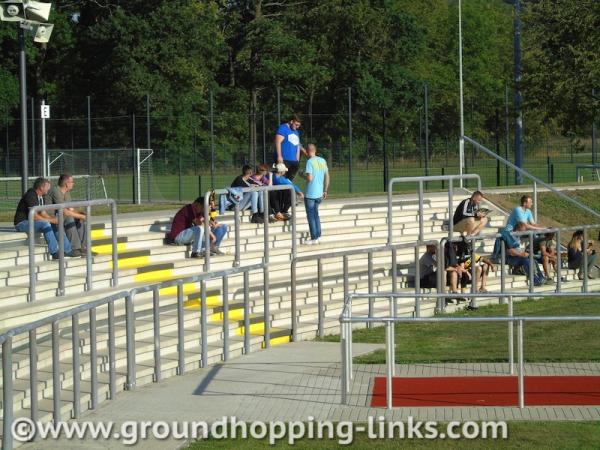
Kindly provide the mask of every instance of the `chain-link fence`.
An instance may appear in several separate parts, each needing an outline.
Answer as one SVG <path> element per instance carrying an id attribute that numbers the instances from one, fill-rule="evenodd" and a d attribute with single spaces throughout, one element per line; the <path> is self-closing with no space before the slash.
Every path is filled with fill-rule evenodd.
<path id="1" fill-rule="evenodd" d="M 66 172 L 79 175 L 87 174 L 103 177 L 108 196 L 122 202 L 135 202 L 136 185 L 140 185 L 140 201 L 188 201 L 208 189 L 228 186 L 244 165 L 273 161 L 274 149 L 273 140 L 278 123 L 278 115 L 272 112 L 238 113 L 228 112 L 220 112 L 213 115 L 197 114 L 181 119 L 182 132 L 174 133 L 165 123 L 179 123 L 173 119 L 151 114 L 104 117 L 47 119 L 45 123 L 48 161 L 51 176 Z M 385 191 L 386 179 L 393 177 L 458 173 L 458 134 L 450 132 L 444 136 L 426 120 L 422 107 L 414 111 L 415 129 L 400 129 L 397 122 L 361 114 L 302 114 L 302 143 L 314 142 L 328 162 L 331 172 L 330 194 L 359 194 Z M 545 181 L 560 183 L 577 181 L 576 166 L 596 162 L 591 134 L 587 137 L 575 135 L 529 139 L 524 142 L 524 168 Z M 506 113 L 501 124 L 496 109 L 488 114 L 480 113 L 469 120 L 482 122 L 480 127 L 467 127 L 467 134 L 476 136 L 479 141 L 507 159 L 514 161 L 514 137 L 510 128 L 513 118 Z M 465 171 L 481 174 L 485 187 L 516 184 L 514 172 L 468 145 L 465 149 Z M 7 120 L 0 127 L 0 174 L 5 177 L 19 176 L 21 171 L 20 126 L 17 119 Z M 41 121 L 29 120 L 29 175 L 41 175 Z M 139 184 L 135 178 L 135 153 L 137 148 L 152 148 L 151 169 L 143 173 Z M 597 181 L 597 171 L 583 169 L 581 175 L 585 181 Z M 441 184 L 429 188 L 444 188 Z M 243 130 L 240 123 L 248 125 Z"/>

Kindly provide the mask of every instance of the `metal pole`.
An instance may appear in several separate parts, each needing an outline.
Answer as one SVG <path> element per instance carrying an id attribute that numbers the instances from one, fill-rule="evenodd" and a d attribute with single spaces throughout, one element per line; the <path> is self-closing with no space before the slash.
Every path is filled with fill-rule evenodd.
<path id="1" fill-rule="evenodd" d="M 27 98 L 26 75 L 26 63 L 25 42 L 24 29 L 19 26 L 18 29 L 19 55 L 19 68 L 20 90 L 21 125 L 21 137 L 22 159 L 22 176 L 21 181 L 22 195 L 28 190 L 28 147 L 27 124 Z"/>
<path id="2" fill-rule="evenodd" d="M 185 372 L 185 345 L 184 322 L 183 292 L 183 284 L 177 284 L 177 302 L 178 340 L 178 375 L 183 375 Z"/>
<path id="3" fill-rule="evenodd" d="M 146 96 L 146 108 L 147 130 L 147 149 L 151 149 L 151 139 L 150 118 L 150 97 L 148 93 Z"/>
<path id="4" fill-rule="evenodd" d="M 519 408 L 523 409 L 525 405 L 524 396 L 524 372 L 523 337 L 524 320 L 519 320 L 518 327 L 518 353 L 519 363 L 518 386 Z"/>
<path id="5" fill-rule="evenodd" d="M 323 274 L 322 259 L 318 257 L 317 262 L 318 276 L 317 274 L 318 288 L 317 292 L 318 296 L 318 336 L 323 338 L 324 334 L 324 320 L 323 289 Z"/>
<path id="6" fill-rule="evenodd" d="M 2 375 L 3 383 L 2 387 L 3 411 L 3 421 L 2 448 L 5 449 L 12 449 L 13 445 L 12 429 L 13 419 L 13 386 L 12 341 L 12 337 L 8 337 L 2 344 Z"/>
<path id="7" fill-rule="evenodd" d="M 234 267 L 239 267 L 241 258 L 240 251 L 240 230 L 241 224 L 240 215 L 239 204 L 235 204 L 234 211 L 234 236 L 235 248 Z"/>
<path id="8" fill-rule="evenodd" d="M 249 354 L 251 350 L 250 341 L 250 334 L 249 330 L 250 326 L 250 318 L 249 295 L 249 273 L 246 269 L 243 274 L 244 291 L 244 354 Z"/>
<path id="9" fill-rule="evenodd" d="M 460 125 L 459 150 L 459 174 L 462 175 L 464 166 L 464 108 L 463 85 L 463 65 L 462 42 L 462 13 L 461 0 L 458 1 L 459 31 L 459 93 Z M 461 177 L 460 182 L 460 187 L 463 188 L 463 181 Z"/>
<path id="10" fill-rule="evenodd" d="M 415 298 L 415 316 L 420 318 L 420 299 L 419 295 L 421 290 L 420 283 L 420 279 L 421 273 L 420 275 L 419 252 L 419 245 L 417 244 L 414 248 L 414 256 L 415 278 L 415 293 L 418 295 Z M 395 289 L 392 290 L 395 292 Z"/>
<path id="11" fill-rule="evenodd" d="M 349 156 L 348 154 L 349 162 L 349 192 L 352 193 L 353 191 L 353 176 L 352 172 L 353 166 L 352 156 L 353 150 L 353 144 L 352 140 L 353 136 L 352 127 L 352 91 L 351 87 L 348 87 L 348 128 L 349 150 Z"/>
<path id="12" fill-rule="evenodd" d="M 211 188 L 215 188 L 215 152 L 214 129 L 214 118 L 213 92 L 214 91 L 210 90 L 209 95 L 209 103 L 210 125 L 210 134 L 211 156 Z"/>
<path id="13" fill-rule="evenodd" d="M 61 296 L 65 295 L 65 280 L 64 241 L 65 236 L 64 227 L 64 210 L 59 208 L 58 213 L 58 243 L 59 247 L 58 251 L 59 255 L 59 286 L 58 291 Z"/>
<path id="14" fill-rule="evenodd" d="M 423 205 L 424 201 L 423 182 L 421 179 L 418 184 L 418 197 L 419 205 L 418 209 L 419 219 L 419 240 L 421 243 L 424 239 L 424 218 L 423 209 L 424 209 Z M 452 212 L 453 211 L 449 210 L 449 218 Z"/>
<path id="15" fill-rule="evenodd" d="M 529 292 L 534 292 L 534 281 L 535 273 L 537 268 L 537 264 L 534 260 L 533 247 L 533 232 L 529 232 L 529 275 L 528 273 L 529 279 Z"/>
<path id="16" fill-rule="evenodd" d="M 556 292 L 559 293 L 561 292 L 562 276 L 562 268 L 561 249 L 560 230 L 557 230 L 556 235 L 556 253 L 557 251 L 556 257 L 557 261 L 556 268 L 556 275 L 557 279 L 556 284 Z"/>
<path id="17" fill-rule="evenodd" d="M 386 378 L 386 401 L 387 409 L 391 410 L 393 406 L 392 401 L 392 387 L 393 365 L 393 358 L 392 351 L 393 353 L 392 340 L 393 332 L 391 327 L 392 323 L 391 321 L 386 321 L 386 359 L 387 363 Z"/>
<path id="18" fill-rule="evenodd" d="M 126 387 L 129 391 L 135 389 L 136 380 L 135 334 L 135 317 L 134 310 L 133 297 L 130 293 L 125 299 L 126 319 L 126 348 L 127 372 L 126 378 L 127 380 Z"/>
<path id="19" fill-rule="evenodd" d="M 346 342 L 345 329 L 346 325 L 343 321 L 340 324 L 340 332 L 341 340 L 340 338 L 341 350 L 341 356 L 342 364 L 341 371 L 342 369 L 341 380 L 341 403 L 345 405 L 347 404 L 348 379 L 347 368 Z"/>
<path id="20" fill-rule="evenodd" d="M 515 93 L 515 155 L 515 165 L 521 169 L 523 166 L 523 137 L 522 139 L 523 129 L 522 100 L 520 87 L 521 81 L 521 21 L 520 17 L 521 7 L 520 0 L 514 0 L 514 7 L 515 11 L 514 22 L 514 71 Z M 520 185 L 523 181 L 522 174 L 517 170 L 515 173 L 515 184 Z"/>
<path id="21" fill-rule="evenodd" d="M 39 174 L 38 169 L 36 165 L 36 153 L 35 120 L 35 100 L 32 96 L 30 100 L 31 122 L 31 144 L 32 164 L 33 174 Z"/>
<path id="22" fill-rule="evenodd" d="M 507 161 L 509 157 L 510 137 L 509 119 L 508 88 L 508 83 L 505 83 L 505 158 Z M 509 185 L 509 168 L 505 164 L 505 185 Z"/>
<path id="23" fill-rule="evenodd" d="M 73 419 L 79 419 L 81 412 L 81 374 L 79 348 L 79 316 L 76 312 L 72 317 L 72 357 L 73 379 Z"/>
<path id="24" fill-rule="evenodd" d="M 424 85 L 424 96 L 425 118 L 425 175 L 429 177 L 429 138 L 428 115 L 428 86 L 426 82 Z"/>
<path id="25" fill-rule="evenodd" d="M 536 222 L 537 224 L 538 216 L 538 195 L 537 184 L 534 180 L 533 186 L 534 204 L 534 212 L 533 210 L 534 219 Z"/>
<path id="26" fill-rule="evenodd" d="M 161 381 L 161 362 L 160 339 L 160 310 L 159 303 L 160 297 L 158 285 L 155 285 L 152 292 L 153 293 L 152 314 L 153 312 L 153 332 L 154 354 L 154 381 L 157 382 Z"/>
<path id="27" fill-rule="evenodd" d="M 90 405 L 92 410 L 96 409 L 98 404 L 98 386 L 97 363 L 97 341 L 96 318 L 96 309 L 92 308 L 89 312 L 89 323 L 90 345 L 90 370 L 91 396 Z"/>
<path id="28" fill-rule="evenodd" d="M 228 278 L 225 274 L 222 279 L 222 293 L 223 315 L 223 361 L 229 361 L 229 289 Z"/>
<path id="29" fill-rule="evenodd" d="M 114 302 L 108 302 L 108 348 L 109 370 L 109 391 L 110 399 L 112 400 L 116 398 L 116 361 L 115 354 L 116 356 L 115 339 L 115 329 L 114 325 L 115 321 L 114 316 Z"/>
<path id="30" fill-rule="evenodd" d="M 88 145 L 88 175 L 92 175 L 92 145 L 91 122 L 91 101 L 90 96 L 87 96 L 87 123 Z"/>
<path id="31" fill-rule="evenodd" d="M 201 361 L 201 367 L 205 369 L 208 365 L 208 340 L 207 317 L 207 301 L 206 284 L 205 280 L 201 280 L 200 284 L 201 294 Z"/>
<path id="32" fill-rule="evenodd" d="M 509 320 L 508 325 L 508 336 L 509 340 L 508 344 L 509 360 L 509 374 L 512 375 L 514 374 L 514 322 Z M 514 317 L 513 302 L 513 297 L 509 295 L 508 300 L 508 317 Z M 504 289 L 501 290 L 504 292 Z"/>
<path id="33" fill-rule="evenodd" d="M 52 322 L 52 338 L 51 342 L 52 348 L 52 382 L 53 390 L 52 388 L 53 406 L 53 421 L 56 426 L 61 421 L 61 410 L 60 406 L 61 402 L 60 396 L 61 398 L 60 362 L 59 331 L 58 322 Z M 8 373 L 12 374 L 12 370 Z"/>
<path id="34" fill-rule="evenodd" d="M 32 421 L 37 422 L 38 418 L 38 380 L 37 367 L 38 357 L 36 328 L 34 328 L 29 331 L 29 343 L 30 383 L 29 382 L 30 390 L 30 417 Z M 12 373 L 9 372 L 11 377 L 12 377 Z"/>
<path id="35" fill-rule="evenodd" d="M 383 145 L 382 149 L 383 153 L 383 185 L 384 191 L 388 189 L 389 170 L 388 166 L 387 153 L 386 132 L 387 134 L 386 125 L 386 111 L 384 107 L 382 111 L 383 127 Z"/>
<path id="36" fill-rule="evenodd" d="M 86 281 L 85 290 L 87 291 L 92 290 L 92 260 L 93 260 L 91 252 L 91 205 L 86 206 L 85 231 L 86 243 L 85 241 L 86 251 Z"/>

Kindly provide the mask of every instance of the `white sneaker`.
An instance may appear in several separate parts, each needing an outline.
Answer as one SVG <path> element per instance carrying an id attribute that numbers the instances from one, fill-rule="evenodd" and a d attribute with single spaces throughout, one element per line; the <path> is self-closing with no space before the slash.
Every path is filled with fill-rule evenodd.
<path id="1" fill-rule="evenodd" d="M 314 240 L 313 241 L 313 245 L 321 244 L 320 243 L 320 239 L 318 238 Z"/>
<path id="2" fill-rule="evenodd" d="M 307 241 L 306 239 L 305 245 L 314 245 L 314 241 L 309 239 Z"/>

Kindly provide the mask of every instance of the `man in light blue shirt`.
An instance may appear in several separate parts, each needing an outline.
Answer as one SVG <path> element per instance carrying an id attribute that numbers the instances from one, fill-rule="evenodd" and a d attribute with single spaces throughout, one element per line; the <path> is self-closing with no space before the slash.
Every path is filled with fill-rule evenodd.
<path id="1" fill-rule="evenodd" d="M 527 230 L 540 230 L 545 228 L 543 227 L 537 226 L 533 217 L 531 210 L 533 203 L 532 197 L 528 195 L 523 195 L 521 198 L 521 206 L 514 208 L 507 221 L 505 228 L 508 231 L 513 231 L 515 228 L 517 223 L 521 222 L 525 224 Z"/>
<path id="2" fill-rule="evenodd" d="M 319 239 L 321 235 L 321 228 L 318 210 L 320 202 L 327 197 L 330 179 L 326 160 L 316 155 L 316 146 L 310 143 L 307 148 L 307 155 L 309 158 L 306 164 L 305 172 L 303 175 L 307 182 L 304 194 L 304 199 L 311 239 L 307 241 L 307 245 L 314 245 L 319 243 Z"/>

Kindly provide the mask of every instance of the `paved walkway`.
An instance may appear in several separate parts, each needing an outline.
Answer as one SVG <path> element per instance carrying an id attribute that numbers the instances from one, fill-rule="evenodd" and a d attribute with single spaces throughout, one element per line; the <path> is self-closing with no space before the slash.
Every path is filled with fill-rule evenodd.
<path id="1" fill-rule="evenodd" d="M 119 394 L 114 402 L 106 401 L 94 412 L 85 414 L 81 421 L 113 421 L 120 424 L 126 421 L 203 421 L 210 423 L 228 416 L 247 421 L 294 420 L 347 420 L 366 422 L 369 416 L 383 416 L 391 420 L 406 420 L 409 415 L 420 420 L 600 420 L 600 407 L 528 407 L 522 410 L 516 407 L 397 408 L 390 411 L 368 407 L 370 386 L 374 375 L 385 373 L 385 365 L 355 365 L 352 389 L 348 406 L 340 405 L 340 345 L 335 343 L 297 342 L 276 347 L 178 377 Z M 508 364 L 496 363 L 492 364 L 428 364 L 398 365 L 396 374 L 401 376 L 494 375 L 507 374 Z M 600 375 L 600 364 L 581 363 L 555 364 L 526 364 L 526 374 Z M 108 449 L 127 448 L 118 441 L 63 441 L 43 442 L 43 449 Z M 145 449 L 177 449 L 185 442 L 174 440 L 147 440 L 140 444 Z M 383 347 L 379 344 L 353 344 L 354 355 L 367 353 Z M 22 448 L 40 448 L 39 442 Z"/>

